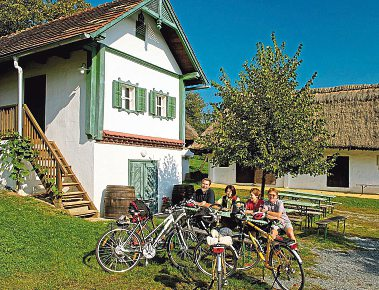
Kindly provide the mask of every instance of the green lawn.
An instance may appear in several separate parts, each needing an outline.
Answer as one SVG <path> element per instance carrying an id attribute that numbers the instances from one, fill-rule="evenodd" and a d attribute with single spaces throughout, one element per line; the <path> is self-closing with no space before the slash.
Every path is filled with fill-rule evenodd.
<path id="1" fill-rule="evenodd" d="M 153 262 L 147 266 L 140 265 L 125 274 L 112 274 L 106 273 L 98 266 L 94 254 L 94 250 L 97 240 L 109 225 L 104 222 L 92 222 L 68 216 L 64 213 L 44 203 L 28 197 L 21 197 L 0 192 L 0 242 L 1 246 L 0 257 L 0 289 L 174 289 L 193 289 L 197 286 L 205 286 L 209 280 L 196 271 L 191 271 L 184 273 L 173 268 L 167 260 L 166 254 L 162 254 Z M 348 247 L 349 243 L 344 239 L 336 235 L 330 234 L 330 239 L 324 241 L 322 237 L 316 237 L 314 230 L 303 233 L 297 232 L 301 247 L 300 252 L 304 260 L 307 275 L 318 276 L 307 268 L 314 263 L 314 255 L 311 250 L 315 247 Z M 261 271 L 258 267 L 248 272 L 238 274 L 237 278 L 230 279 L 230 285 L 225 289 L 265 289 L 271 286 L 260 282 Z M 366 216 L 378 215 L 379 201 L 338 198 L 342 204 L 340 211 L 351 211 L 352 215 L 356 213 L 364 212 Z M 358 218 L 355 222 L 355 226 L 348 225 L 347 233 L 367 237 L 377 237 L 378 224 L 363 221 Z M 218 195 L 222 194 L 223 190 L 215 189 Z M 308 285 L 307 289 L 314 289 L 313 285 Z M 364 231 L 358 226 L 365 226 Z"/>
<path id="2" fill-rule="evenodd" d="M 208 174 L 208 161 L 205 161 L 205 159 L 206 155 L 194 155 L 193 158 L 190 159 L 190 172 L 194 172 L 199 171 L 204 174 Z"/>

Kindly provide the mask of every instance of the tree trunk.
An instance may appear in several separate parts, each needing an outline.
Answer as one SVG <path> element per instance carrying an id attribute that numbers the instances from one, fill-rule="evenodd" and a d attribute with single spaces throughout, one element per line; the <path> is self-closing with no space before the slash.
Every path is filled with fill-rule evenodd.
<path id="1" fill-rule="evenodd" d="M 261 199 L 264 199 L 265 181 L 266 183 L 266 170 L 263 169 L 262 174 L 261 190 Z"/>

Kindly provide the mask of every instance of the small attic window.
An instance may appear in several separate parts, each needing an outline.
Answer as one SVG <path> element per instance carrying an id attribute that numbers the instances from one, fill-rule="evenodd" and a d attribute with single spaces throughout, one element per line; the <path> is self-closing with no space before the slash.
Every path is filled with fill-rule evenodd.
<path id="1" fill-rule="evenodd" d="M 142 12 L 141 11 L 136 22 L 136 37 L 137 37 L 142 40 L 145 41 L 146 29 L 146 25 L 144 20 L 144 16 Z"/>

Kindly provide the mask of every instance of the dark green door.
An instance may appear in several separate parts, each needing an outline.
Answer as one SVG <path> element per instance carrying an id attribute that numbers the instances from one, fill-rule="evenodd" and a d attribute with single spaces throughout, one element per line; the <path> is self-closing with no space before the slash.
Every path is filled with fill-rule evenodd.
<path id="1" fill-rule="evenodd" d="M 129 161 L 129 185 L 134 186 L 135 188 L 136 197 L 140 199 L 147 200 L 153 200 L 150 204 L 150 209 L 157 213 L 158 207 L 158 178 L 157 161 L 137 161 Z"/>

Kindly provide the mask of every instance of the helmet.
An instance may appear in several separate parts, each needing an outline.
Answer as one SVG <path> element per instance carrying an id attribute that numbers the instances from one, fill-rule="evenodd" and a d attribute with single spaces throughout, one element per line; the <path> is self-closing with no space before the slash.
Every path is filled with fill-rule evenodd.
<path id="1" fill-rule="evenodd" d="M 264 218 L 265 216 L 266 215 L 262 212 L 257 212 L 253 214 L 253 219 L 258 220 L 260 220 Z"/>

